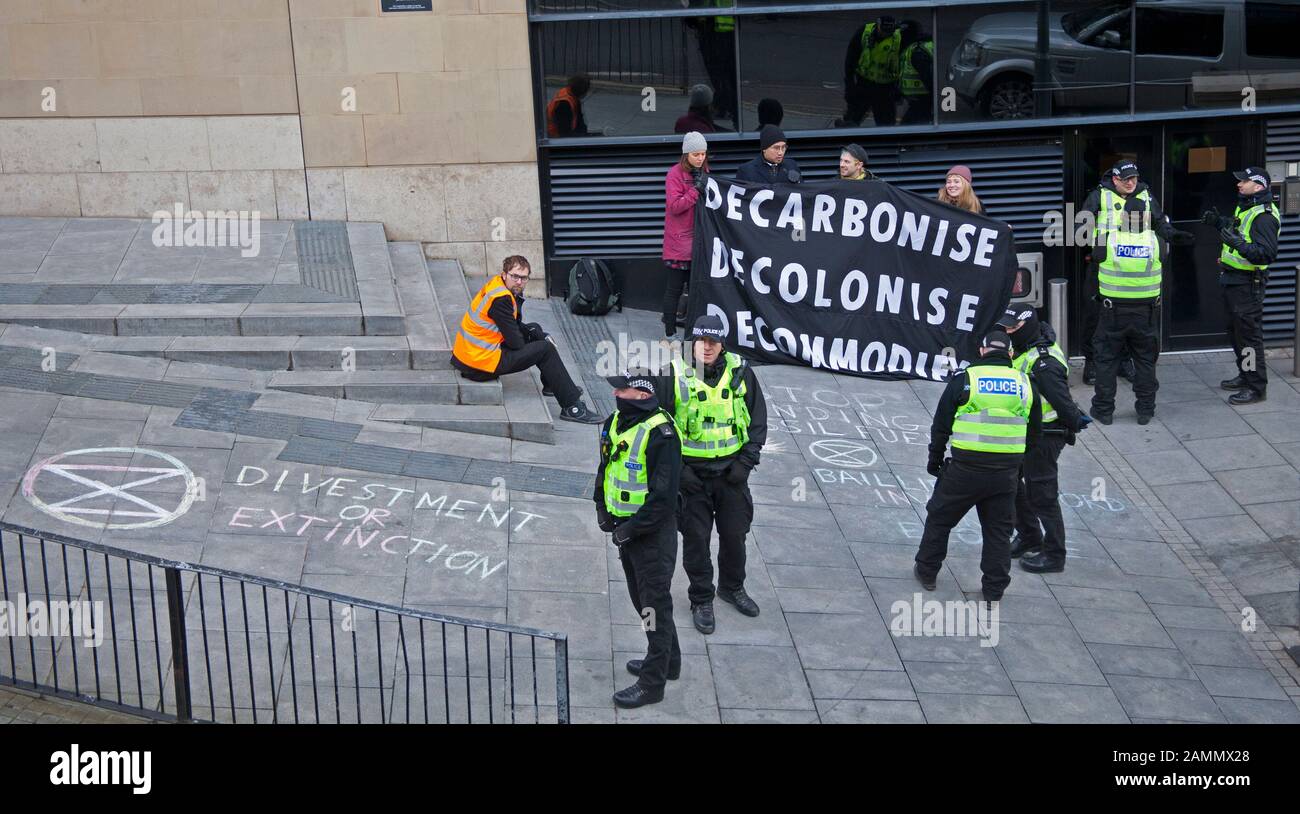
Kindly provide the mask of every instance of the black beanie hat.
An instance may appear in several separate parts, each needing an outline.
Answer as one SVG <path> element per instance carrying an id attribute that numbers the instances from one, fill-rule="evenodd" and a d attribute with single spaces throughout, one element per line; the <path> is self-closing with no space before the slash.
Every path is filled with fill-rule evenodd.
<path id="1" fill-rule="evenodd" d="M 760 149 L 764 151 L 776 143 L 786 141 L 786 137 L 782 130 L 774 125 L 769 124 L 763 126 L 760 132 Z"/>

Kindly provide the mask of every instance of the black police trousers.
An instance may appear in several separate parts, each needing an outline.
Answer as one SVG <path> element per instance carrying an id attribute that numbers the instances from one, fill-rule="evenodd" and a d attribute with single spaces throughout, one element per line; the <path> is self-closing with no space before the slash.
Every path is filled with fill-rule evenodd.
<path id="1" fill-rule="evenodd" d="M 1083 302 L 1084 312 L 1082 349 L 1086 362 L 1095 364 L 1096 354 L 1094 341 L 1102 307 L 1099 291 L 1098 269 L 1097 265 L 1090 265 L 1086 277 L 1086 288 Z M 1121 362 L 1129 357 L 1128 353 L 1121 353 Z"/>
<path id="2" fill-rule="evenodd" d="M 1231 340 L 1239 372 L 1251 390 L 1265 395 L 1267 387 L 1267 368 L 1265 361 L 1262 328 L 1263 305 L 1265 284 L 1261 281 L 1227 285 L 1223 286 L 1224 301 L 1228 317 L 1227 332 Z"/>
<path id="3" fill-rule="evenodd" d="M 1035 448 L 1026 451 L 1022 463 L 1015 504 L 1016 512 L 1016 529 L 1029 550 L 1039 549 L 1052 561 L 1065 561 L 1065 528 L 1059 501 L 1058 460 L 1065 446 L 1065 436 L 1053 434 L 1052 424 L 1048 426 Z"/>
<path id="4" fill-rule="evenodd" d="M 732 484 L 721 474 L 715 477 L 701 477 L 703 489 L 692 492 L 683 491 L 679 518 L 682 540 L 683 564 L 689 580 L 688 596 L 692 605 L 711 602 L 715 594 L 711 549 L 712 530 L 716 520 L 719 538 L 718 567 L 718 588 L 732 592 L 743 587 L 746 574 L 746 554 L 745 543 L 753 518 L 753 502 L 747 483 Z"/>
<path id="5" fill-rule="evenodd" d="M 677 536 L 675 523 L 671 519 L 654 532 L 633 538 L 618 549 L 633 607 L 641 618 L 647 639 L 647 650 L 637 683 L 643 688 L 651 691 L 664 687 L 669 672 L 681 668 L 681 652 L 672 614 L 671 581 L 676 565 Z"/>
<path id="6" fill-rule="evenodd" d="M 542 339 L 527 342 L 521 350 L 503 348 L 497 369 L 492 373 L 462 368 L 457 368 L 464 378 L 474 381 L 489 381 L 505 375 L 524 371 L 531 367 L 538 367 L 544 388 L 551 390 L 560 406 L 566 409 L 579 401 L 581 392 L 568 373 L 558 350 L 550 341 Z"/>
<path id="7" fill-rule="evenodd" d="M 1138 304 L 1129 304 L 1112 300 L 1113 305 L 1102 304 L 1097 331 L 1094 339 L 1097 377 L 1091 411 L 1097 415 L 1110 416 L 1114 412 L 1118 369 L 1125 350 L 1130 354 L 1134 364 L 1133 388 L 1137 414 L 1149 416 L 1154 415 L 1157 388 L 1156 369 L 1160 346 L 1158 305 L 1154 300 Z"/>
<path id="8" fill-rule="evenodd" d="M 919 549 L 915 559 L 923 576 L 936 576 L 946 557 L 950 533 L 973 506 L 977 511 L 983 538 L 981 559 L 982 583 L 985 598 L 991 601 L 999 600 L 1010 582 L 1010 539 L 1015 519 L 1015 502 L 1019 471 L 1019 464 L 1002 469 L 981 469 L 952 459 L 946 466 L 936 484 L 934 493 L 927 504 L 927 515 Z"/>

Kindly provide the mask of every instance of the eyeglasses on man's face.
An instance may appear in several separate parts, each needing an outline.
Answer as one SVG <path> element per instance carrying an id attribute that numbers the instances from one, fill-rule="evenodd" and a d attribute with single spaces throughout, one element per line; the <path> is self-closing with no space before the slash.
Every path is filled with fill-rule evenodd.
<path id="1" fill-rule="evenodd" d="M 519 274 L 512 272 L 507 272 L 505 276 L 517 282 L 527 282 L 530 278 L 530 274 Z"/>

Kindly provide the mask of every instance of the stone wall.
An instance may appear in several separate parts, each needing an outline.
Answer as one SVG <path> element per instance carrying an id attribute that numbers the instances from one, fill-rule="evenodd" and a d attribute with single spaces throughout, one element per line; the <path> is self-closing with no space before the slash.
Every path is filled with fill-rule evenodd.
<path id="1" fill-rule="evenodd" d="M 379 0 L 3 0 L 0 4 L 0 215 L 143 216 L 180 203 L 188 208 L 259 209 L 265 217 L 381 221 L 390 240 L 422 240 L 429 256 L 458 258 L 471 276 L 497 269 L 507 254 L 524 253 L 541 270 L 542 242 L 525 0 L 434 0 L 434 13 L 379 13 Z"/>

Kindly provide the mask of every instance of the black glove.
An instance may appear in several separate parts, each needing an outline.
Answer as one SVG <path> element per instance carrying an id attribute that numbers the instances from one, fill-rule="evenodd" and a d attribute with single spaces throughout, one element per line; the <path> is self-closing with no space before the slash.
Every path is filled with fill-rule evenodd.
<path id="1" fill-rule="evenodd" d="M 625 522 L 617 526 L 613 531 L 613 540 L 616 545 L 621 547 L 631 541 L 632 537 L 629 530 L 629 524 Z"/>
<path id="2" fill-rule="evenodd" d="M 1171 235 L 1170 241 L 1173 245 L 1184 246 L 1194 245 L 1195 241 L 1195 237 L 1193 233 L 1181 230 L 1174 230 Z"/>
<path id="3" fill-rule="evenodd" d="M 617 520 L 602 506 L 598 506 L 598 526 L 602 532 L 609 533 L 613 532 L 617 526 Z"/>
<path id="4" fill-rule="evenodd" d="M 1203 224 L 1217 228 L 1220 218 L 1222 217 L 1216 207 L 1212 207 L 1203 213 L 1201 220 Z"/>
<path id="5" fill-rule="evenodd" d="M 1088 428 L 1094 420 L 1090 415 L 1081 413 L 1079 417 L 1079 425 L 1078 432 Z"/>
<path id="6" fill-rule="evenodd" d="M 801 180 L 801 173 L 796 170 L 787 170 L 787 177 L 790 183 L 799 183 Z"/>
<path id="7" fill-rule="evenodd" d="M 692 183 L 695 189 L 700 192 L 704 192 L 706 184 L 704 175 L 701 169 L 697 168 L 691 171 L 692 179 Z"/>
<path id="8" fill-rule="evenodd" d="M 942 472 L 943 466 L 942 456 L 938 457 L 931 456 L 928 461 L 926 469 L 927 473 L 934 477 L 938 478 Z"/>
<path id="9" fill-rule="evenodd" d="M 546 338 L 547 334 L 538 323 L 528 323 L 521 326 L 523 327 L 526 341 L 538 341 Z"/>
<path id="10" fill-rule="evenodd" d="M 680 479 L 680 488 L 682 492 L 689 493 L 698 493 L 704 489 L 704 483 L 689 465 L 683 465 L 681 470 Z"/>
<path id="11" fill-rule="evenodd" d="M 1223 243 L 1238 251 L 1246 245 L 1246 241 L 1234 228 L 1222 227 L 1219 232 L 1220 237 Z"/>
<path id="12" fill-rule="evenodd" d="M 739 485 L 746 482 L 752 467 L 748 462 L 737 460 L 731 464 L 726 473 L 727 482 L 734 485 Z"/>

